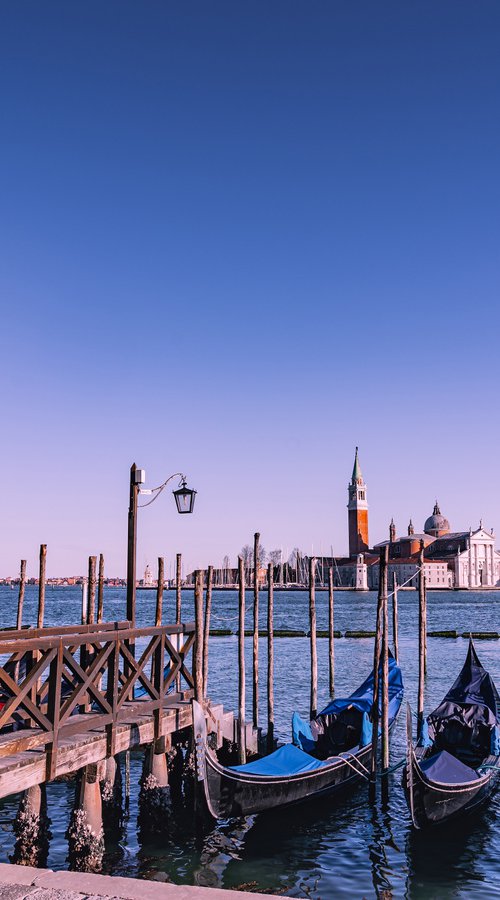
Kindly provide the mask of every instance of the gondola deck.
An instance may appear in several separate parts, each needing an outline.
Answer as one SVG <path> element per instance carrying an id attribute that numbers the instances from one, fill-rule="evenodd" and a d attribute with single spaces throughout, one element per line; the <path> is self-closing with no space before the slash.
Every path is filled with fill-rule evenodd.
<path id="1" fill-rule="evenodd" d="M 500 699 L 492 679 L 481 665 L 471 639 L 465 663 L 456 681 L 441 703 L 427 719 L 432 739 L 428 746 L 413 744 L 411 708 L 407 706 L 407 760 L 403 775 L 403 784 L 414 827 L 419 828 L 448 821 L 472 812 L 488 800 L 498 787 L 500 759 L 498 740 L 500 721 Z"/>

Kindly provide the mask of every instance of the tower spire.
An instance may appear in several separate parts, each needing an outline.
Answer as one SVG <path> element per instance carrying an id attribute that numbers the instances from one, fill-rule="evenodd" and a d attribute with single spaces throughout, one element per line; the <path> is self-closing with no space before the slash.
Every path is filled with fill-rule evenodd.
<path id="1" fill-rule="evenodd" d="M 366 485 L 363 478 L 359 461 L 358 447 L 356 447 L 354 463 L 351 481 L 348 487 L 348 491 L 349 553 L 351 557 L 362 553 L 368 549 L 368 509 Z"/>

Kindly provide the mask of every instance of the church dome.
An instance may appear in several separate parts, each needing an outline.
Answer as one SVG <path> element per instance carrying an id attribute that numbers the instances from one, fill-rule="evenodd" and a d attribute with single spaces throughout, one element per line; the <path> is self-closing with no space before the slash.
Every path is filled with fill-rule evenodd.
<path id="1" fill-rule="evenodd" d="M 450 531 L 449 521 L 442 515 L 437 500 L 432 515 L 426 521 L 424 527 L 424 533 L 437 537 L 447 533 Z"/>

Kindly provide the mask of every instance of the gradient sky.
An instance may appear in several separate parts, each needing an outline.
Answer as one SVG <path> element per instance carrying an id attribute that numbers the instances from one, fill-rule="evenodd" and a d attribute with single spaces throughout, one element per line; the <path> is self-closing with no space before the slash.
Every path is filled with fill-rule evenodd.
<path id="1" fill-rule="evenodd" d="M 391 515 L 402 533 L 411 517 L 419 530 L 437 498 L 455 530 L 483 523 L 499 530 L 499 313 L 500 7 L 498 0 L 430 2 L 269 2 L 134 0 L 15 0 L 0 11 L 1 142 L 0 281 L 1 302 L 2 528 L 0 575 L 16 574 L 23 556 L 35 574 L 39 542 L 48 543 L 48 575 L 84 572 L 89 553 L 105 553 L 108 574 L 125 574 L 128 471 L 132 461 L 145 468 L 150 487 L 181 468 L 198 492 L 195 516 L 179 517 L 166 493 L 140 516 L 138 568 L 182 550 L 188 568 L 232 558 L 258 529 L 265 547 L 343 554 L 347 548 L 347 491 L 356 443 L 369 490 L 371 541 L 385 539 Z"/>

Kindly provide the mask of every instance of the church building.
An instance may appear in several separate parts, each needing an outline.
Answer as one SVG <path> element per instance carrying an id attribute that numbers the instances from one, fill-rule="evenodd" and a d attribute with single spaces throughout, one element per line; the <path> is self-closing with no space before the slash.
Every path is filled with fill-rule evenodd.
<path id="1" fill-rule="evenodd" d="M 330 561 L 333 566 L 335 583 L 339 587 L 352 587 L 358 590 L 378 589 L 380 548 L 387 544 L 389 548 L 389 584 L 392 585 L 394 576 L 400 586 L 417 587 L 420 555 L 422 546 L 424 551 L 424 573 L 428 589 L 476 589 L 500 587 L 500 552 L 495 549 L 495 536 L 493 530 L 487 531 L 480 522 L 478 529 L 456 532 L 452 532 L 448 521 L 442 513 L 436 500 L 432 515 L 426 519 L 422 533 L 415 533 L 411 519 L 406 534 L 397 538 L 395 523 L 392 519 L 389 528 L 389 540 L 376 544 L 371 550 L 369 544 L 367 488 L 362 475 L 357 447 L 351 480 L 348 486 L 348 521 L 349 557 Z"/>

